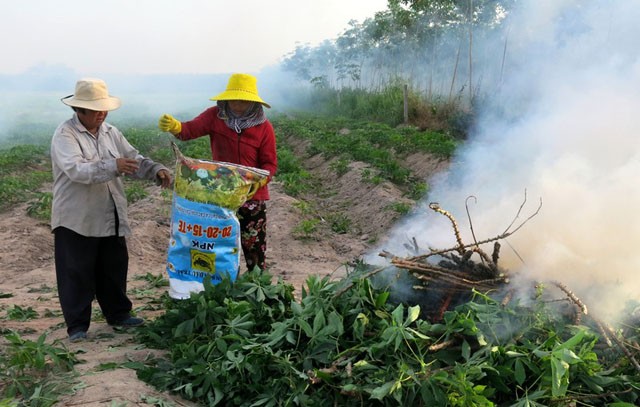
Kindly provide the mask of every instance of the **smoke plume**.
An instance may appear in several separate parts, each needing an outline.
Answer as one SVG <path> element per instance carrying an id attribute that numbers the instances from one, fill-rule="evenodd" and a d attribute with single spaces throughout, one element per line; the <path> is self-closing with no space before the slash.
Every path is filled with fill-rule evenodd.
<path id="1" fill-rule="evenodd" d="M 487 97 L 492 103 L 481 111 L 478 124 L 466 146 L 456 156 L 449 172 L 430 182 L 429 201 L 436 201 L 455 216 L 465 234 L 465 243 L 472 243 L 465 206 L 468 195 L 477 198 L 468 201 L 473 228 L 478 240 L 498 236 L 511 223 L 526 195 L 527 199 L 516 225 L 535 212 L 542 199 L 542 209 L 503 245 L 500 263 L 513 275 L 537 281 L 559 281 L 565 284 L 601 315 L 617 313 L 626 302 L 640 297 L 640 254 L 635 246 L 640 240 L 640 181 L 640 145 L 638 138 L 640 131 L 640 61 L 636 38 L 640 37 L 640 9 L 635 2 L 620 0 L 604 1 L 536 0 L 522 3 L 508 18 L 507 30 L 494 37 L 495 46 L 502 48 L 504 41 L 508 43 L 502 80 Z M 422 247 L 450 248 L 456 244 L 449 220 L 431 211 L 423 203 L 412 216 L 397 226 L 383 248 L 405 256 L 401 244 L 414 236 Z"/>

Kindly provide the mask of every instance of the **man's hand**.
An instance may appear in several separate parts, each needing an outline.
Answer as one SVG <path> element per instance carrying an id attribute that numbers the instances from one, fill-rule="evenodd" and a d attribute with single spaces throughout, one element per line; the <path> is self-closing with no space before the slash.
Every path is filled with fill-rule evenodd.
<path id="1" fill-rule="evenodd" d="M 159 182 L 159 185 L 163 188 L 168 188 L 171 186 L 172 182 L 172 178 L 170 172 L 165 169 L 161 169 L 156 175 L 156 176 Z"/>
<path id="2" fill-rule="evenodd" d="M 165 114 L 160 117 L 158 125 L 159 129 L 166 132 L 169 132 L 175 135 L 180 133 L 182 128 L 181 122 L 177 120 L 168 114 Z"/>
<path id="3" fill-rule="evenodd" d="M 128 158 L 118 158 L 116 160 L 117 170 L 119 174 L 125 175 L 125 174 L 129 175 L 133 174 L 137 171 L 139 167 L 139 163 L 136 159 Z"/>

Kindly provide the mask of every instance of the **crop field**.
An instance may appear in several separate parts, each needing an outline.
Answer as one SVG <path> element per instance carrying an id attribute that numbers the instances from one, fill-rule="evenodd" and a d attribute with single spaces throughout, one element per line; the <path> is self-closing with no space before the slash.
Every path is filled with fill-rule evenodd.
<path id="1" fill-rule="evenodd" d="M 453 406 L 633 406 L 640 397 L 640 369 L 635 358 L 638 352 L 638 322 L 633 319 L 635 304 L 629 304 L 628 319 L 615 329 L 591 317 L 580 300 L 550 284 L 540 284 L 527 293 L 511 298 L 508 284 L 491 290 L 465 285 L 465 300 L 446 306 L 429 302 L 443 287 L 420 279 L 413 272 L 391 266 L 381 271 L 361 261 L 346 265 L 347 272 L 337 279 L 310 272 L 301 288 L 265 272 L 242 273 L 236 282 L 225 281 L 181 302 L 170 301 L 163 292 L 167 279 L 160 274 L 143 273 L 137 278 L 147 286 L 135 290 L 153 315 L 145 327 L 129 333 L 129 345 L 151 351 L 147 358 L 100 363 L 90 374 L 129 371 L 159 393 L 138 401 L 144 405 L 166 406 L 193 403 L 200 405 L 249 406 L 335 405 L 346 406 L 448 405 Z M 327 193 L 308 165 L 311 157 L 323 157 L 335 179 L 348 175 L 355 162 L 368 164 L 357 176 L 372 189 L 387 182 L 396 186 L 407 207 L 389 211 L 399 217 L 428 192 L 429 185 L 402 163 L 417 149 L 446 161 L 461 142 L 440 132 L 429 133 L 349 120 L 302 116 L 273 118 L 279 139 L 280 171 L 275 182 L 291 197 L 298 197 L 297 210 L 314 205 L 314 194 Z M 0 318 L 3 340 L 0 362 L 1 406 L 50 406 L 78 392 L 84 379 L 76 370 L 82 366 L 82 353 L 51 333 L 57 326 L 34 332 L 21 325 L 42 318 L 61 319 L 57 310 L 44 315 L 35 304 L 11 305 L 15 294 L 0 285 Z M 0 152 L 0 196 L 5 214 L 22 205 L 28 217 L 47 223 L 50 208 L 48 144 L 50 125 L 31 121 L 30 127 L 20 126 L 6 137 L 6 146 Z M 349 212 L 323 212 L 318 208 L 298 225 L 297 234 L 285 238 L 313 243 L 349 234 L 356 225 Z M 121 126 L 135 146 L 154 159 L 170 164 L 173 160 L 166 137 L 153 128 L 125 124 Z M 182 145 L 183 153 L 195 157 L 208 157 L 208 143 L 199 141 Z M 126 191 L 132 205 L 149 197 L 148 187 L 131 184 Z M 333 220 L 323 233 L 314 219 Z M 411 295 L 400 294 L 397 287 L 417 287 Z"/>

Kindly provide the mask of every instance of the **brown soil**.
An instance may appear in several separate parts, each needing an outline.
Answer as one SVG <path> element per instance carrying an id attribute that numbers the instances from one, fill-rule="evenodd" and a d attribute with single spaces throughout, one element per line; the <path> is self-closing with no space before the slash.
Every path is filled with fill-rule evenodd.
<path id="1" fill-rule="evenodd" d="M 9 298 L 0 298 L 0 331 L 17 330 L 25 338 L 34 340 L 46 331 L 48 343 L 59 339 L 59 344 L 77 352 L 82 362 L 76 366 L 80 384 L 72 395 L 64 396 L 58 405 L 71 406 L 151 406 L 151 397 L 166 400 L 178 405 L 194 405 L 169 394 L 161 393 L 138 379 L 134 371 L 128 368 L 100 369 L 101 364 L 145 359 L 155 352 L 135 342 L 130 331 L 116 330 L 105 323 L 96 304 L 88 340 L 78 343 L 69 343 L 58 303 L 53 256 L 53 238 L 48 224 L 26 216 L 26 204 L 0 214 L 0 238 L 5 243 L 0 248 L 1 293 L 14 295 Z M 329 163 L 318 156 L 308 160 L 311 171 L 322 180 L 315 195 L 322 197 L 306 201 L 286 195 L 276 180 L 270 186 L 272 198 L 268 205 L 268 259 L 272 275 L 293 285 L 298 294 L 308 275 L 330 275 L 338 279 L 346 270 L 346 264 L 362 256 L 383 239 L 387 230 L 399 216 L 391 207 L 392 203 L 409 202 L 394 185 L 386 183 L 375 185 L 362 182 L 362 163 L 352 163 L 347 173 L 337 178 Z M 128 290 L 137 315 L 149 320 L 160 314 L 158 299 L 167 287 L 153 288 L 145 276 L 165 276 L 166 251 L 169 235 L 170 201 L 157 188 L 150 188 L 150 196 L 130 205 L 130 217 L 134 235 L 129 239 L 130 265 Z M 426 178 L 443 168 L 447 164 L 422 155 L 407 158 L 414 172 Z M 350 221 L 349 232 L 342 234 L 332 233 L 328 219 L 334 213 L 345 213 Z M 34 309 L 40 317 L 27 321 L 16 321 L 7 319 L 7 311 L 15 306 Z M 303 219 L 320 219 L 317 230 L 302 235 L 296 228 Z"/>

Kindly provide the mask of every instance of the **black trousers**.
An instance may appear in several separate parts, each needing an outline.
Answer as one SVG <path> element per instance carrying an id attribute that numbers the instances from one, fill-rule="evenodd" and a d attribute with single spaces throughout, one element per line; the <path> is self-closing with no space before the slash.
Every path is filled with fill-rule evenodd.
<path id="1" fill-rule="evenodd" d="M 129 317 L 133 305 L 126 294 L 128 266 L 128 251 L 125 238 L 116 236 L 108 237 L 86 237 L 64 227 L 59 227 L 54 230 L 54 244 L 56 275 L 60 303 L 69 335 L 78 331 L 87 331 L 90 325 L 92 300 L 96 298 L 104 316 L 108 323 L 114 323 Z"/>

